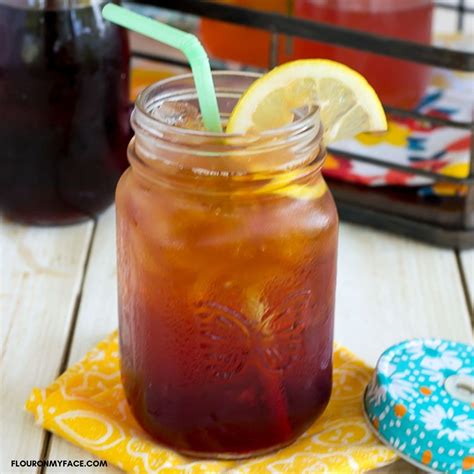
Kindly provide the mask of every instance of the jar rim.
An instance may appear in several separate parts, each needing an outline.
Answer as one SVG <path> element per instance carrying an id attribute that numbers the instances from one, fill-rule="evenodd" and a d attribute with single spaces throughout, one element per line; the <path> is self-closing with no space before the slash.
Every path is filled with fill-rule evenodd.
<path id="1" fill-rule="evenodd" d="M 250 142 L 254 142 L 256 138 L 270 139 L 285 136 L 290 136 L 305 129 L 313 128 L 316 126 L 320 129 L 319 108 L 316 104 L 311 104 L 302 110 L 302 114 L 289 124 L 272 129 L 259 132 L 243 133 L 212 132 L 205 130 L 196 130 L 174 126 L 169 124 L 150 113 L 147 109 L 148 100 L 157 92 L 157 89 L 172 85 L 181 81 L 189 80 L 193 81 L 193 77 L 192 73 L 185 73 L 161 80 L 145 88 L 138 96 L 135 105 L 134 113 L 138 112 L 139 118 L 145 119 L 148 123 L 147 132 L 153 134 L 153 128 L 155 128 L 159 135 L 166 133 L 190 137 L 213 140 L 225 138 L 229 142 L 235 143 L 239 142 L 243 144 Z M 233 77 L 245 79 L 251 78 L 255 81 L 263 75 L 259 73 L 243 71 L 214 71 L 212 74 L 214 78 L 228 78 Z M 168 98 L 174 97 L 170 94 Z"/>
<path id="2" fill-rule="evenodd" d="M 231 176 L 252 176 L 287 171 L 308 166 L 319 169 L 322 165 L 325 153 L 322 137 L 323 132 L 318 105 L 311 104 L 295 111 L 295 118 L 292 123 L 279 128 L 255 133 L 237 134 L 220 133 L 182 128 L 167 122 L 167 118 L 160 119 L 152 113 L 164 103 L 173 101 L 197 107 L 198 102 L 192 74 L 184 74 L 160 81 L 146 88 L 138 97 L 130 122 L 136 134 L 129 149 L 129 160 L 132 166 L 155 170 L 162 165 L 167 165 L 168 170 L 190 170 L 194 175 Z M 221 117 L 224 121 L 230 114 L 243 93 L 260 75 L 255 73 L 223 71 L 213 73 Z"/>

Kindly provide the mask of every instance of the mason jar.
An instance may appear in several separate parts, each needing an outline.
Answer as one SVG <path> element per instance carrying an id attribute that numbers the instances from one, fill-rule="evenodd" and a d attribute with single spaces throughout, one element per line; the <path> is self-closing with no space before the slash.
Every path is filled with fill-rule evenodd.
<path id="1" fill-rule="evenodd" d="M 151 85 L 139 97 L 131 119 L 135 135 L 128 148 L 130 167 L 122 176 L 116 192 L 121 370 L 127 399 L 139 424 L 159 442 L 185 454 L 208 457 L 237 458 L 270 451 L 291 443 L 319 417 L 329 401 L 332 379 L 332 356 L 338 222 L 335 204 L 320 172 L 325 157 L 318 107 L 311 106 L 298 111 L 294 123 L 279 129 L 245 135 L 205 132 L 196 120 L 197 99 L 192 77 L 186 74 Z M 224 72 L 214 74 L 219 105 L 224 124 L 240 96 L 259 75 Z"/>
<path id="2" fill-rule="evenodd" d="M 0 0 L 0 144 L 0 211 L 11 219 L 33 224 L 67 224 L 93 217 L 112 203 L 116 184 L 121 174 L 127 166 L 126 149 L 130 138 L 128 90 L 129 76 L 129 48 L 126 31 L 102 19 L 101 9 L 106 2 L 102 0 Z"/>

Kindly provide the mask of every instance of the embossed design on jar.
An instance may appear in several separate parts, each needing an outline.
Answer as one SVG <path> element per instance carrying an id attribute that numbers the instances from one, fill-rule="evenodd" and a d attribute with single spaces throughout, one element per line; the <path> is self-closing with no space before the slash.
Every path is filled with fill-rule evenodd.
<path id="1" fill-rule="evenodd" d="M 285 370 L 303 355 L 304 351 L 303 337 L 311 291 L 305 290 L 290 294 L 276 306 L 266 310 L 258 321 L 253 320 L 240 312 L 221 303 L 210 301 L 204 301 L 197 304 L 200 336 L 199 345 L 202 352 L 202 356 L 207 362 L 206 368 L 216 379 L 227 380 L 242 371 L 247 364 L 251 360 L 267 369 L 278 371 Z"/>
<path id="2" fill-rule="evenodd" d="M 203 357 L 207 362 L 206 368 L 218 379 L 226 380 L 238 373 L 243 369 L 251 349 L 251 340 L 250 329 L 245 317 L 239 312 L 219 303 L 206 301 L 197 304 L 198 310 L 200 340 L 199 345 Z"/>

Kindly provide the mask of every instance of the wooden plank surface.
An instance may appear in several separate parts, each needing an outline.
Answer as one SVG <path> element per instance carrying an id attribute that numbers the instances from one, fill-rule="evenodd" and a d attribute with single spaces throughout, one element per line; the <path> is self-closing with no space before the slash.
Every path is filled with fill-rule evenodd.
<path id="1" fill-rule="evenodd" d="M 340 235 L 335 338 L 373 366 L 383 350 L 400 341 L 415 337 L 441 337 L 466 342 L 472 342 L 471 326 L 460 274 L 455 253 L 450 250 L 440 249 L 400 237 L 345 223 L 340 227 Z M 414 474 L 422 471 L 401 460 L 393 464 L 371 472 L 383 474 Z"/>
<path id="2" fill-rule="evenodd" d="M 471 312 L 474 307 L 474 249 L 468 250 L 460 252 L 460 259 L 464 276 L 470 304 Z"/>
<path id="3" fill-rule="evenodd" d="M 23 406 L 33 387 L 44 387 L 56 378 L 59 370 L 81 284 L 84 267 L 93 227 L 92 222 L 60 228 L 36 228 L 2 222 L 0 229 L 1 269 L 1 310 L 2 320 L 1 403 L 2 457 L 0 464 L 0 472 L 35 472 L 36 469 L 12 469 L 10 463 L 12 459 L 39 459 L 43 441 L 44 432 L 33 424 L 33 416 L 24 411 Z"/>
<path id="4" fill-rule="evenodd" d="M 83 294 L 80 305 L 68 366 L 78 361 L 94 346 L 107 335 L 117 328 L 118 321 L 117 310 L 116 278 L 115 209 L 111 208 L 101 216 L 98 222 L 83 286 Z M 49 459 L 67 459 L 74 460 L 78 459 L 91 460 L 95 457 L 59 437 L 52 436 L 49 455 Z M 122 472 L 111 465 L 107 468 L 99 467 L 81 467 L 81 474 L 89 474 L 94 473 L 101 474 Z M 46 473 L 61 473 L 61 468 L 47 468 Z"/>
<path id="5" fill-rule="evenodd" d="M 450 250 L 433 247 L 407 239 L 348 224 L 342 224 L 340 238 L 336 318 L 336 339 L 373 365 L 382 351 L 397 342 L 416 337 L 440 337 L 465 342 L 472 342 L 472 335 L 467 306 L 455 253 Z"/>

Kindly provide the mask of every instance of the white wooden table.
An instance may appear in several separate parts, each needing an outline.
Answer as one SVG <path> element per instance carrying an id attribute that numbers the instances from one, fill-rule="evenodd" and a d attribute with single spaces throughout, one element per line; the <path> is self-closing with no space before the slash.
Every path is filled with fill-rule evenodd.
<path id="1" fill-rule="evenodd" d="M 32 228 L 3 221 L 0 232 L 1 264 L 2 362 L 1 413 L 2 436 L 0 473 L 36 472 L 36 469 L 11 469 L 11 459 L 41 459 L 44 454 L 52 459 L 89 459 L 87 453 L 35 426 L 32 417 L 22 409 L 33 386 L 45 387 L 68 366 L 79 360 L 85 352 L 117 327 L 114 209 L 110 209 L 95 222 L 90 221 L 79 225 L 59 228 Z M 336 318 L 336 338 L 373 365 L 380 353 L 391 344 L 406 338 L 436 336 L 466 342 L 472 342 L 470 317 L 474 294 L 474 251 L 457 253 L 345 223 L 341 225 Z M 110 473 L 119 471 L 111 467 L 86 470 L 80 472 Z M 409 472 L 407 464 L 398 463 L 398 472 Z M 61 472 L 46 468 L 43 472 Z"/>

